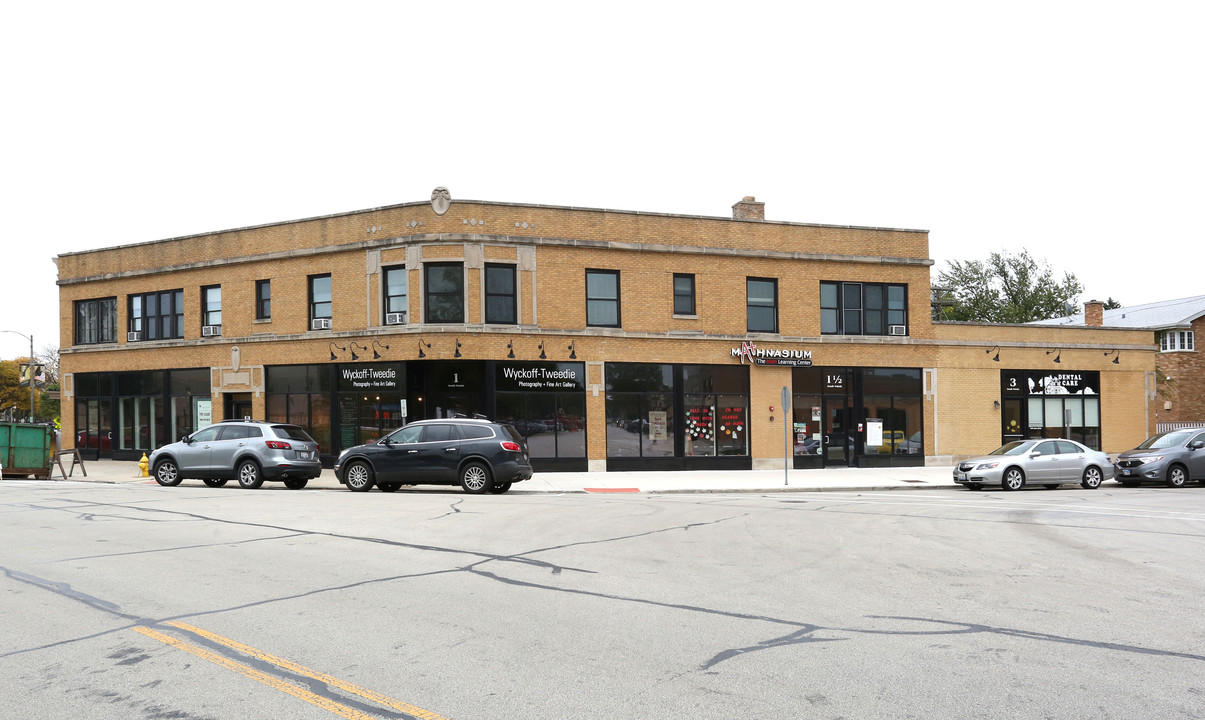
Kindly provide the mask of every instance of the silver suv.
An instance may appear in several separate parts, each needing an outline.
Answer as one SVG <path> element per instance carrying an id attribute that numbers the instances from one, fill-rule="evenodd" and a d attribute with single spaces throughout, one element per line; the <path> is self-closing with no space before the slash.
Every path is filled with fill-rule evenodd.
<path id="1" fill-rule="evenodd" d="M 1134 486 L 1144 481 L 1160 481 L 1170 487 L 1182 487 L 1187 480 L 1198 480 L 1205 484 L 1205 428 L 1179 430 L 1158 434 L 1147 439 L 1136 448 L 1119 454 L 1115 463 L 1115 477 L 1122 485 Z"/>
<path id="2" fill-rule="evenodd" d="M 282 480 L 289 489 L 304 489 L 309 479 L 318 477 L 322 470 L 318 455 L 318 444 L 301 428 L 295 425 L 239 420 L 227 420 L 203 429 L 154 451 L 148 460 L 153 476 L 161 486 L 176 486 L 185 478 L 200 478 L 210 487 L 222 487 L 229 479 L 237 479 L 242 488 L 253 489 L 260 487 L 265 480 Z"/>

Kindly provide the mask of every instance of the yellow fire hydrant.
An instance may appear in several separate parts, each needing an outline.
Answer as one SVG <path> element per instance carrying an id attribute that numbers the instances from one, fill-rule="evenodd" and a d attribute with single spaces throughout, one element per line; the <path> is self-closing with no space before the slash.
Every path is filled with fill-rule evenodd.
<path id="1" fill-rule="evenodd" d="M 144 452 L 138 464 L 140 471 L 140 477 L 144 478 L 149 477 L 148 467 L 149 461 L 147 456 L 145 452 Z"/>

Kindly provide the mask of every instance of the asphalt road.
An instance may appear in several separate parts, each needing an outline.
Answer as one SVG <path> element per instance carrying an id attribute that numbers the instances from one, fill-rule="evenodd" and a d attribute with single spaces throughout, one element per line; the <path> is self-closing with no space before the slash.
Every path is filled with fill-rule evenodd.
<path id="1" fill-rule="evenodd" d="M 396 494 L 6 481 L 0 489 L 0 718 L 452 718 L 456 720 L 614 718 L 1205 718 L 1205 487 L 1000 492 L 945 491 L 796 494 L 540 495 L 469 496 L 458 491 Z"/>

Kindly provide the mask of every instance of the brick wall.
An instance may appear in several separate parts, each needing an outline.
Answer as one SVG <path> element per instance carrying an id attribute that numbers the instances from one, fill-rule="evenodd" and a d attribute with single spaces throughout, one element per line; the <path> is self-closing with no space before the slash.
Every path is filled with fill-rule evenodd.
<path id="1" fill-rule="evenodd" d="M 237 345 L 243 367 L 330 362 L 330 344 L 370 346 L 375 338 L 391 347 L 382 360 L 415 360 L 421 337 L 429 359 L 451 359 L 458 338 L 465 359 L 503 359 L 510 344 L 518 360 L 537 358 L 541 341 L 550 360 L 566 360 L 571 342 L 583 362 L 646 362 L 737 363 L 729 351 L 746 339 L 746 277 L 778 278 L 778 334 L 757 336 L 759 344 L 811 349 L 816 366 L 939 368 L 935 392 L 925 398 L 926 449 L 946 455 L 978 453 L 999 438 L 998 386 L 1000 368 L 1043 368 L 1051 363 L 1045 349 L 1061 347 L 1064 368 L 1099 369 L 1106 388 L 1105 442 L 1117 450 L 1146 431 L 1143 377 L 1154 365 L 1149 333 L 1088 328 L 932 324 L 929 319 L 929 266 L 925 232 L 795 224 L 456 201 L 442 218 L 423 203 L 60 256 L 61 365 L 65 374 L 102 371 L 205 367 L 213 369 L 217 392 L 253 392 L 254 414 L 264 416 L 264 399 L 253 387 L 220 386 Z M 905 337 L 840 337 L 819 335 L 819 284 L 821 280 L 905 283 L 908 287 L 909 334 Z M 179 288 L 185 292 L 185 338 L 176 341 L 126 343 L 128 295 Z M 751 368 L 750 437 L 755 463 L 781 461 L 784 412 L 770 412 L 791 372 L 762 366 Z M 423 326 L 421 261 L 465 262 L 466 324 L 448 327 Z M 516 264 L 520 326 L 483 326 L 482 270 L 486 262 Z M 119 342 L 114 346 L 72 347 L 74 301 L 117 296 Z M 622 328 L 606 329 L 585 326 L 585 269 L 620 270 Z M 406 263 L 409 268 L 408 325 L 383 326 L 380 268 Z M 331 331 L 309 330 L 308 276 L 328 273 L 333 277 L 333 326 Z M 223 336 L 201 338 L 200 287 L 213 284 L 222 286 Z M 605 458 L 605 397 L 588 393 L 590 459 Z M 697 317 L 673 317 L 672 274 L 695 274 Z M 255 282 L 271 279 L 272 318 L 255 320 Z M 64 406 L 65 437 L 74 437 L 69 386 Z M 1102 350 L 1122 347 L 1123 365 L 1110 365 Z M 1000 345 L 1001 363 L 992 362 L 985 349 Z"/>

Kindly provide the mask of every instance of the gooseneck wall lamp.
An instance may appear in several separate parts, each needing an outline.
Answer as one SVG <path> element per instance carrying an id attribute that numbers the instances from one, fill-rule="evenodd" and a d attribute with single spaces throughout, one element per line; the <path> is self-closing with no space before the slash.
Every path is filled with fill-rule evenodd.
<path id="1" fill-rule="evenodd" d="M 1052 361 L 1057 364 L 1061 364 L 1061 348 L 1058 348 L 1046 351 L 1047 355 L 1055 354 L 1055 356 Z"/>
<path id="2" fill-rule="evenodd" d="M 994 347 L 985 351 L 988 354 L 992 354 L 994 351 L 995 355 L 991 359 L 996 362 L 1000 362 L 999 353 L 999 346 L 992 346 Z"/>
<path id="3" fill-rule="evenodd" d="M 379 346 L 386 350 L 389 350 L 389 346 L 379 341 L 374 339 L 372 343 L 373 355 L 373 360 L 382 358 L 377 350 L 377 346 Z"/>
<path id="4" fill-rule="evenodd" d="M 330 360 L 333 361 L 337 360 L 338 358 L 335 353 L 335 349 L 337 349 L 341 352 L 347 351 L 345 346 L 339 346 L 332 341 L 328 343 L 328 349 L 330 352 Z"/>
<path id="5" fill-rule="evenodd" d="M 1119 352 L 1116 348 L 1112 350 L 1104 353 L 1104 356 L 1108 357 L 1109 355 L 1113 355 L 1112 364 L 1119 364 Z"/>
<path id="6" fill-rule="evenodd" d="M 418 358 L 425 358 L 424 346 L 428 349 L 430 349 L 432 344 L 424 342 L 420 337 L 418 340 L 419 349 Z"/>

